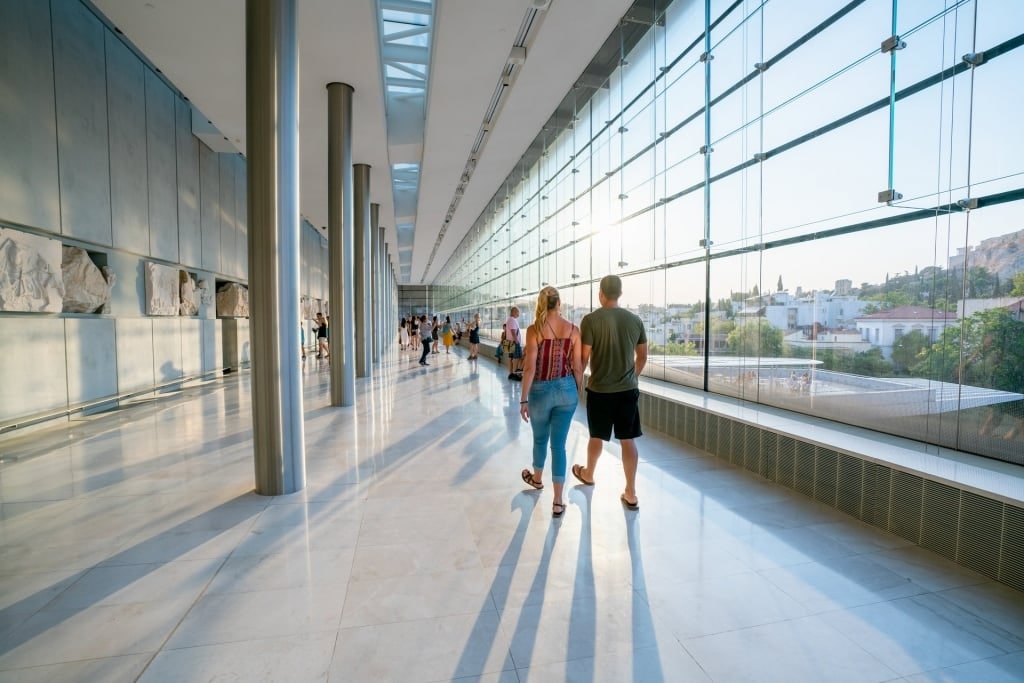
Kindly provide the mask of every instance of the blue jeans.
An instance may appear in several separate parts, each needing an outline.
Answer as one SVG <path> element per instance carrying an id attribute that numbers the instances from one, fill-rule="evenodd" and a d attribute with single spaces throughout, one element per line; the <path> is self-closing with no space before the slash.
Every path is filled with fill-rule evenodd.
<path id="1" fill-rule="evenodd" d="M 578 396 L 574 377 L 569 376 L 558 379 L 535 382 L 531 386 L 529 394 L 530 418 L 533 434 L 533 468 L 540 470 L 544 469 L 549 441 L 552 457 L 551 477 L 553 482 L 564 483 L 566 468 L 566 442 L 573 415 L 578 403 Z"/>

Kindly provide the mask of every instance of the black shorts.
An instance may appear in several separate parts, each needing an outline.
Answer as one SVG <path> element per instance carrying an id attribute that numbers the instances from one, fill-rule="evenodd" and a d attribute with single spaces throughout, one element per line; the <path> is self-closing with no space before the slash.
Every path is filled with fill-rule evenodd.
<path id="1" fill-rule="evenodd" d="M 614 437 L 620 440 L 637 438 L 642 435 L 639 411 L 639 389 L 613 393 L 598 393 L 587 390 L 587 419 L 590 437 L 610 441 L 614 429 Z"/>

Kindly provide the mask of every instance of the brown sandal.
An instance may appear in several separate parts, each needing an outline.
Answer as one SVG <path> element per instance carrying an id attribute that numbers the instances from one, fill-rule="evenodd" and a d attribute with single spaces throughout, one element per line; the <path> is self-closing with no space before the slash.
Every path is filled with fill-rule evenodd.
<path id="1" fill-rule="evenodd" d="M 571 468 L 572 474 L 583 484 L 589 486 L 594 486 L 594 481 L 589 481 L 583 478 L 582 474 L 583 467 L 578 464 L 574 464 Z"/>
<path id="2" fill-rule="evenodd" d="M 523 469 L 521 475 L 522 480 L 530 486 L 536 490 L 540 490 L 544 488 L 543 483 L 536 480 L 534 478 L 531 471 L 528 469 Z"/>

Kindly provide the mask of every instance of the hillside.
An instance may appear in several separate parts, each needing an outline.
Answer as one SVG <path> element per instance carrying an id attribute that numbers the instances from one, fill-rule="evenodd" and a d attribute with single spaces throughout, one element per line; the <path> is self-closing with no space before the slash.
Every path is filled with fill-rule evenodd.
<path id="1" fill-rule="evenodd" d="M 1003 282 L 1009 282 L 1014 275 L 1024 270 L 1024 229 L 1016 232 L 998 236 L 984 240 L 976 246 L 970 249 L 967 255 L 969 268 L 978 267 L 983 267 L 993 274 L 997 274 Z M 949 258 L 949 269 L 962 267 L 964 259 L 963 253 Z"/>

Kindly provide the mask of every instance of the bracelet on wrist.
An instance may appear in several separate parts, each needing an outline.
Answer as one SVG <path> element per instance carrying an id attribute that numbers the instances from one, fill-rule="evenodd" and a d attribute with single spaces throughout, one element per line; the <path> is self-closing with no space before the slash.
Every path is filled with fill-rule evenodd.
<path id="1" fill-rule="evenodd" d="M 520 401 L 520 405 L 526 404 L 530 401 L 526 400 L 528 401 Z"/>

